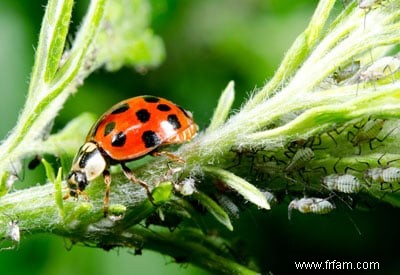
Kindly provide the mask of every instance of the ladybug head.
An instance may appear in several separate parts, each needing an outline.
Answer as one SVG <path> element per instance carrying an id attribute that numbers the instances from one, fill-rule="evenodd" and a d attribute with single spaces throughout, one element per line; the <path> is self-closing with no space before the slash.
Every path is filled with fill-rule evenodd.
<path id="1" fill-rule="evenodd" d="M 70 190 L 70 196 L 77 197 L 86 187 L 90 181 L 98 177 L 106 169 L 107 165 L 106 160 L 95 143 L 91 142 L 87 142 L 80 148 L 73 162 L 72 167 L 67 180 L 68 186 Z"/>

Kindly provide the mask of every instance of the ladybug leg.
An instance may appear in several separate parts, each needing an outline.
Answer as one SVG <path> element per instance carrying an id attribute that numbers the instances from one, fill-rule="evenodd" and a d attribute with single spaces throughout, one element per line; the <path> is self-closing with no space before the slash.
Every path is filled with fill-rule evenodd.
<path id="1" fill-rule="evenodd" d="M 131 170 L 124 164 L 126 163 L 121 163 L 121 166 L 125 175 L 129 180 L 142 186 L 146 191 L 147 196 L 151 203 L 153 204 L 154 199 L 153 198 L 148 185 L 147 183 L 135 177 L 135 176 Z"/>
<path id="2" fill-rule="evenodd" d="M 104 170 L 103 173 L 104 182 L 106 185 L 106 190 L 104 200 L 104 207 L 103 214 L 104 212 L 104 217 L 106 217 L 108 216 L 109 202 L 110 186 L 111 182 L 111 176 L 109 171 L 108 170 Z"/>
<path id="3" fill-rule="evenodd" d="M 63 200 L 66 200 L 70 198 L 71 197 L 69 191 L 67 193 L 63 198 Z"/>
<path id="4" fill-rule="evenodd" d="M 178 156 L 172 153 L 165 151 L 154 151 L 150 154 L 155 157 L 158 156 L 164 156 L 162 155 L 166 156 L 175 161 L 183 164 L 184 162 L 185 164 L 185 160 L 184 160 Z"/>

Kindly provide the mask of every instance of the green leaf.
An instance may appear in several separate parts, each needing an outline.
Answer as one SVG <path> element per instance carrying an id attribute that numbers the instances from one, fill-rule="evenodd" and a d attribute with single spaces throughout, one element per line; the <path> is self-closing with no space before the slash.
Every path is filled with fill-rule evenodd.
<path id="1" fill-rule="evenodd" d="M 31 77 L 28 98 L 28 100 L 32 100 L 35 94 L 40 93 L 39 87 L 42 87 L 44 83 L 51 79 L 58 67 L 60 58 L 63 50 L 72 10 L 73 0 L 49 0 L 46 9 L 42 23 L 38 44 L 35 56 L 35 61 Z"/>
<path id="2" fill-rule="evenodd" d="M 215 110 L 209 126 L 207 129 L 207 133 L 208 132 L 212 131 L 224 124 L 228 116 L 232 105 L 234 100 L 235 95 L 234 86 L 234 82 L 230 81 L 225 89 L 222 93 L 218 102 L 218 104 L 216 110 Z"/>
<path id="3" fill-rule="evenodd" d="M 59 167 L 56 178 L 55 177 L 54 183 L 55 191 L 54 195 L 55 199 L 55 202 L 58 208 L 60 217 L 63 218 L 64 216 L 63 193 L 62 195 L 62 167 Z M 45 161 L 43 158 L 42 161 Z"/>
<path id="4" fill-rule="evenodd" d="M 50 163 L 48 162 L 47 162 L 43 157 L 42 162 L 45 168 L 46 175 L 48 179 L 49 182 L 55 182 L 55 175 L 54 170 Z"/>
<path id="5" fill-rule="evenodd" d="M 56 116 L 71 93 L 84 78 L 87 75 L 78 75 L 82 70 L 88 49 L 95 37 L 102 17 L 105 0 L 94 0 L 90 2 L 88 13 L 85 18 L 65 64 L 58 69 L 51 85 L 45 84 L 45 73 L 47 69 L 54 72 L 54 68 L 47 68 L 48 64 L 54 65 L 54 61 L 48 62 L 49 56 L 49 46 L 54 38 L 51 34 L 55 35 L 52 31 L 53 25 L 49 23 L 47 17 L 58 22 L 58 19 L 52 18 L 54 11 L 59 17 L 64 17 L 57 13 L 57 3 L 65 3 L 61 0 L 58 2 L 51 2 L 47 8 L 41 32 L 31 80 L 27 100 L 19 118 L 17 124 L 5 140 L 0 144 L 0 178 L 3 179 L 3 173 L 10 171 L 9 166 L 9 160 L 22 161 L 23 158 L 29 156 L 43 142 L 43 137 L 47 135 Z M 60 46 L 61 42 L 56 44 Z M 57 39 L 61 38 L 57 35 Z"/>
<path id="6" fill-rule="evenodd" d="M 262 208 L 266 209 L 270 209 L 270 206 L 264 194 L 258 189 L 253 185 L 248 182 L 242 178 L 237 176 L 234 174 L 223 169 L 215 167 L 211 167 L 203 167 L 204 172 L 205 172 L 216 178 L 235 190 L 245 198 L 251 202 Z"/>
<path id="7" fill-rule="evenodd" d="M 72 9 L 74 1 L 72 0 L 66 1 L 58 1 L 57 5 L 57 9 L 55 12 L 51 11 L 46 17 L 50 22 L 54 20 L 53 24 L 52 29 L 51 39 L 47 55 L 48 57 L 46 66 L 46 70 L 44 76 L 44 82 L 49 83 L 53 78 L 60 65 L 60 60 L 64 50 L 64 47 L 69 27 L 71 17 Z M 56 5 L 56 3 L 52 2 L 48 5 Z"/>

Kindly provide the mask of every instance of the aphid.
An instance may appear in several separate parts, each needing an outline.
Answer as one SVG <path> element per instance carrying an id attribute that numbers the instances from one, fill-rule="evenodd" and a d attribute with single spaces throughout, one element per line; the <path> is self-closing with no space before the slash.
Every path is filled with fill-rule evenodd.
<path id="1" fill-rule="evenodd" d="M 230 198 L 224 195 L 218 195 L 217 198 L 218 202 L 221 206 L 228 214 L 230 217 L 239 218 L 240 209 L 239 208 Z"/>
<path id="2" fill-rule="evenodd" d="M 335 82 L 337 84 L 352 77 L 353 76 L 359 71 L 360 67 L 360 61 L 356 60 L 358 61 L 352 61 L 352 63 L 348 64 L 343 67 L 338 67 L 338 69 L 332 74 L 332 78 Z"/>
<path id="3" fill-rule="evenodd" d="M 344 193 L 357 193 L 361 190 L 362 186 L 356 176 L 348 174 L 332 174 L 322 178 L 322 183 L 327 186 L 328 190 L 336 191 Z"/>
<path id="4" fill-rule="evenodd" d="M 381 58 L 377 60 L 364 70 L 360 72 L 359 77 L 360 81 L 364 82 L 375 81 L 379 80 L 392 75 L 400 69 L 400 57 L 396 55 L 397 56 L 386 56 Z"/>
<path id="5" fill-rule="evenodd" d="M 289 158 L 288 153 L 292 153 L 294 154 L 298 149 L 308 147 L 314 149 L 314 146 L 318 146 L 322 144 L 321 137 L 319 136 L 312 136 L 306 139 L 299 139 L 294 141 L 289 144 L 287 153 L 286 151 L 285 154 Z M 324 148 L 320 148 L 318 149 L 322 149 Z"/>
<path id="6" fill-rule="evenodd" d="M 11 219 L 11 220 L 8 225 L 9 225 L 9 229 L 7 234 L 8 236 L 13 242 L 18 243 L 20 242 L 20 234 L 19 221 L 16 219 Z"/>
<path id="7" fill-rule="evenodd" d="M 195 179 L 193 178 L 186 178 L 176 185 L 175 183 L 175 188 L 178 192 L 184 196 L 188 196 L 193 194 L 196 190 L 195 183 Z"/>
<path id="8" fill-rule="evenodd" d="M 291 213 L 293 209 L 297 210 L 302 213 L 307 214 L 305 213 L 322 214 L 327 214 L 331 212 L 335 207 L 333 204 L 326 199 L 311 197 L 307 198 L 295 199 L 290 202 L 288 206 L 288 218 L 290 221 L 291 217 Z"/>
<path id="9" fill-rule="evenodd" d="M 344 193 L 357 193 L 361 190 L 362 186 L 358 178 L 355 176 L 347 173 L 341 174 L 337 172 L 336 166 L 340 159 L 338 159 L 333 168 L 335 173 L 326 176 L 321 178 L 321 183 L 326 186 L 329 190 L 334 191 L 336 191 Z"/>
<path id="10" fill-rule="evenodd" d="M 8 224 L 7 234 L 3 240 L 4 241 L 7 239 L 11 240 L 13 244 L 13 246 L 4 248 L 1 248 L 0 250 L 4 250 L 13 249 L 17 247 L 20 241 L 20 233 L 19 220 L 11 217 L 8 215 L 4 213 L 2 214 L 6 216 L 11 219 L 10 220 Z"/>
<path id="11" fill-rule="evenodd" d="M 392 188 L 392 184 L 395 183 L 400 183 L 400 168 L 396 167 L 378 167 L 376 168 L 370 168 L 366 170 L 364 176 L 367 183 L 372 184 L 373 182 L 377 182 L 381 184 L 381 188 L 386 182 L 390 185 L 391 190 Z"/>
<path id="12" fill-rule="evenodd" d="M 364 9 L 366 13 L 367 13 L 378 6 L 381 5 L 383 6 L 382 2 L 386 0 L 360 0 L 358 6 L 360 9 Z"/>
<path id="13" fill-rule="evenodd" d="M 4 176 L 1 180 L 1 185 L 5 187 L 7 189 L 5 190 L 10 190 L 16 181 L 23 181 L 24 179 L 24 175 L 25 171 L 24 171 L 22 162 L 20 161 L 12 161 L 10 160 L 6 171 Z"/>
<path id="14" fill-rule="evenodd" d="M 291 159 L 289 163 L 285 168 L 285 172 L 289 174 L 297 170 L 304 168 L 305 165 L 311 160 L 315 157 L 315 155 L 312 149 L 308 147 L 304 147 L 306 148 L 302 148 L 298 149 Z"/>
<path id="15" fill-rule="evenodd" d="M 383 128 L 385 120 L 381 119 L 369 119 L 365 124 L 361 126 L 354 125 L 353 127 L 357 129 L 357 131 L 355 134 L 350 131 L 347 134 L 347 138 L 353 145 L 353 146 L 358 148 L 358 153 L 356 154 L 361 154 L 361 144 L 365 143 L 369 143 L 369 148 L 373 151 L 372 142 L 375 140 L 382 142 L 397 128 L 393 129 L 389 132 L 382 138 L 380 139 L 377 137 Z"/>
<path id="16" fill-rule="evenodd" d="M 359 0 L 358 7 L 361 9 L 365 10 L 364 24 L 363 22 L 363 24 L 365 29 L 366 23 L 366 17 L 369 12 L 373 9 L 377 8 L 379 6 L 384 6 L 383 3 L 386 0 Z"/>
<path id="17" fill-rule="evenodd" d="M 262 192 L 266 198 L 267 200 L 270 204 L 270 205 L 277 204 L 278 201 L 275 195 L 272 193 L 268 191 L 262 191 Z"/>
<path id="18" fill-rule="evenodd" d="M 365 181 L 369 184 L 378 183 L 381 185 L 381 189 L 383 190 L 383 185 L 385 184 L 389 184 L 389 188 L 393 191 L 393 184 L 396 183 L 400 183 L 400 168 L 396 167 L 391 167 L 389 166 L 390 162 L 396 161 L 398 160 L 394 160 L 387 162 L 387 164 L 388 165 L 379 167 L 366 169 L 365 171 L 364 176 Z M 378 160 L 378 164 L 381 165 L 380 159 L 385 155 L 382 155 Z"/>
<path id="19" fill-rule="evenodd" d="M 295 180 L 288 176 L 291 175 L 295 172 L 299 173 L 300 177 L 304 179 L 302 172 L 304 171 L 305 167 L 315 156 L 313 149 L 312 149 L 314 145 L 321 145 L 321 138 L 318 136 L 317 138 L 312 136 L 307 139 L 300 139 L 290 143 L 288 147 L 288 151 L 284 152 L 284 155 L 291 159 L 287 165 L 284 169 L 285 177 L 293 182 Z M 318 143 L 314 144 L 315 140 L 318 140 Z M 291 158 L 290 153 L 294 154 Z M 322 149 L 321 147 L 316 149 Z"/>
<path id="20" fill-rule="evenodd" d="M 125 100 L 111 107 L 93 126 L 89 132 L 85 143 L 79 150 L 74 160 L 67 180 L 69 189 L 69 193 L 64 198 L 79 196 L 90 182 L 102 174 L 106 185 L 106 189 L 104 201 L 104 216 L 108 214 L 108 208 L 111 177 L 109 170 L 110 165 L 120 164 L 125 175 L 130 181 L 140 184 L 146 191 L 148 197 L 152 202 L 152 197 L 147 183 L 135 177 L 132 171 L 126 166 L 126 162 L 135 160 L 149 154 L 155 156 L 163 154 L 178 159 L 174 155 L 164 152 L 157 152 L 160 146 L 183 143 L 190 140 L 196 135 L 198 128 L 192 117 L 191 113 L 165 99 L 153 96 L 140 96 Z"/>

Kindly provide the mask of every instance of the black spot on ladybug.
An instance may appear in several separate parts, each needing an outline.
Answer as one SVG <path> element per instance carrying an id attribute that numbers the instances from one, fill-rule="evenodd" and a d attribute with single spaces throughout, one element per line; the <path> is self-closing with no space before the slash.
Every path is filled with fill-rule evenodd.
<path id="1" fill-rule="evenodd" d="M 168 115 L 167 119 L 169 123 L 173 126 L 174 130 L 176 130 L 182 127 L 181 126 L 181 125 L 176 115 L 174 114 L 170 114 L 172 115 Z"/>
<path id="2" fill-rule="evenodd" d="M 116 134 L 112 137 L 111 145 L 115 147 L 121 147 L 125 144 L 126 140 L 126 136 L 125 133 L 121 132 L 120 132 Z"/>
<path id="3" fill-rule="evenodd" d="M 186 117 L 192 119 L 192 116 L 190 115 L 189 114 L 186 110 L 179 106 L 177 106 L 184 114 Z"/>
<path id="4" fill-rule="evenodd" d="M 136 112 L 137 119 L 141 122 L 144 123 L 148 121 L 149 121 L 150 117 L 150 113 L 145 109 L 142 109 Z"/>
<path id="5" fill-rule="evenodd" d="M 128 110 L 130 107 L 128 103 L 126 103 L 119 105 L 118 108 L 112 111 L 111 114 L 117 114 L 122 113 Z"/>
<path id="6" fill-rule="evenodd" d="M 171 107 L 165 104 L 159 104 L 157 107 L 157 109 L 164 112 L 172 110 L 171 109 Z"/>
<path id="7" fill-rule="evenodd" d="M 154 147 L 158 145 L 162 142 L 160 138 L 155 132 L 151 131 L 145 131 L 142 135 L 142 139 L 144 143 L 146 148 L 149 148 Z"/>
<path id="8" fill-rule="evenodd" d="M 104 132 L 104 137 L 105 137 L 113 131 L 116 125 L 116 123 L 114 122 L 108 122 L 110 123 L 106 124 Z"/>
<path id="9" fill-rule="evenodd" d="M 157 103 L 160 99 L 158 97 L 152 96 L 144 96 L 143 98 L 146 102 L 151 103 Z"/>

